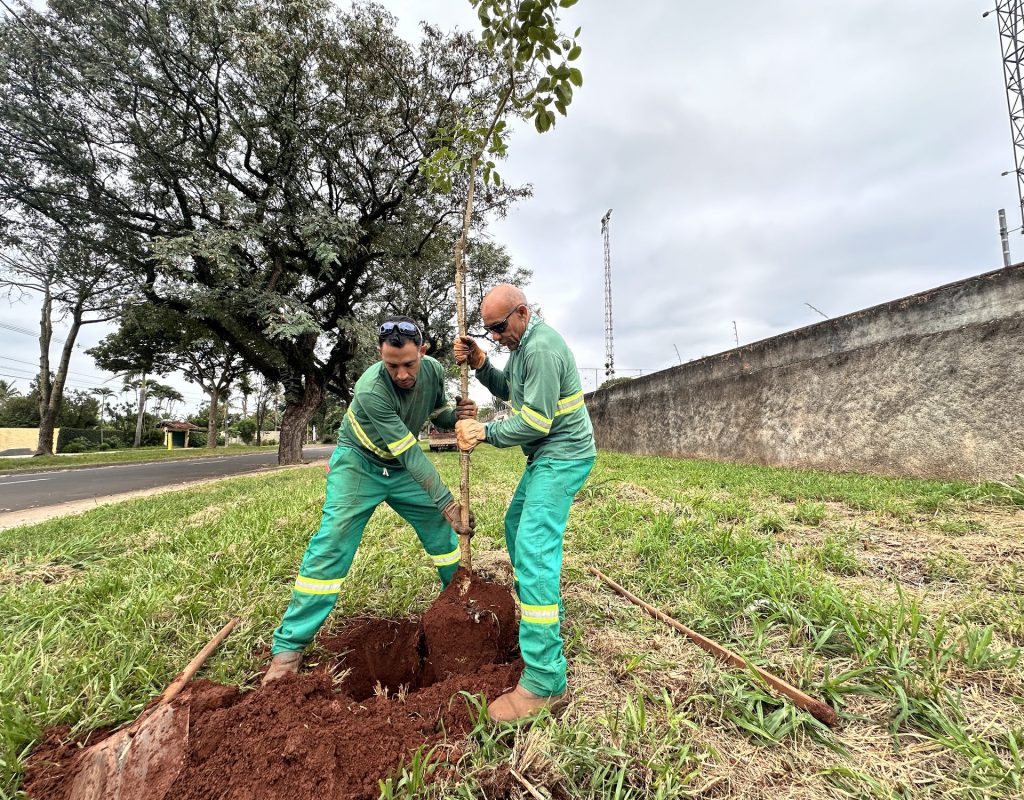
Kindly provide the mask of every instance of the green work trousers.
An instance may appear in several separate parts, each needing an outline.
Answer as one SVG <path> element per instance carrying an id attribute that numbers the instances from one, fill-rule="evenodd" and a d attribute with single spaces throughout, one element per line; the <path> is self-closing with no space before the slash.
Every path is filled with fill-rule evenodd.
<path id="1" fill-rule="evenodd" d="M 519 635 L 520 648 L 525 667 L 520 680 L 522 686 L 537 695 L 548 696 L 562 693 L 566 686 L 566 666 L 560 628 L 561 604 L 561 574 L 564 532 L 573 500 L 593 467 L 594 459 L 570 460 L 540 458 L 528 463 L 505 517 L 506 544 L 515 573 L 515 586 L 521 609 Z"/>
<path id="2" fill-rule="evenodd" d="M 301 563 L 289 606 L 280 625 L 274 633 L 272 653 L 302 650 L 310 643 L 336 603 L 341 586 L 348 573 L 368 520 L 378 505 L 385 502 L 413 527 L 439 574 L 443 585 L 447 586 L 459 566 L 460 554 L 456 534 L 426 492 L 403 468 L 383 468 L 372 463 L 351 447 L 337 446 L 331 458 L 321 525 L 309 542 Z"/>

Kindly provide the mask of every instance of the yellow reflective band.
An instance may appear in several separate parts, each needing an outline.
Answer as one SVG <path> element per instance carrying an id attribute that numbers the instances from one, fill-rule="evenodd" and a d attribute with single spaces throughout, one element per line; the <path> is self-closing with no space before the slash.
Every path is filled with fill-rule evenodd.
<path id="1" fill-rule="evenodd" d="M 532 605 L 521 603 L 521 622 L 546 625 L 555 624 L 559 623 L 559 610 L 557 604 L 547 605 Z"/>
<path id="2" fill-rule="evenodd" d="M 552 420 L 542 415 L 538 412 L 525 405 L 521 409 L 522 417 L 530 426 L 545 434 L 549 433 L 552 425 Z"/>
<path id="3" fill-rule="evenodd" d="M 581 391 L 560 400 L 559 400 L 555 414 L 556 417 L 576 410 L 584 405 L 584 393 Z"/>
<path id="4" fill-rule="evenodd" d="M 432 563 L 437 567 L 444 567 L 459 563 L 461 554 L 459 548 L 450 553 L 438 555 L 431 555 Z"/>
<path id="5" fill-rule="evenodd" d="M 311 578 L 299 575 L 296 579 L 293 591 L 304 594 L 322 595 L 337 594 L 340 590 L 344 578 L 332 579 L 324 580 Z"/>
<path id="6" fill-rule="evenodd" d="M 397 457 L 410 448 L 416 443 L 416 439 L 410 431 L 406 436 L 399 440 L 388 445 L 388 449 Z"/>
<path id="7" fill-rule="evenodd" d="M 376 446 L 371 440 L 357 421 L 354 415 L 351 406 L 346 414 L 346 416 L 357 438 L 364 447 L 379 456 L 386 459 L 391 459 L 395 457 L 392 454 Z"/>

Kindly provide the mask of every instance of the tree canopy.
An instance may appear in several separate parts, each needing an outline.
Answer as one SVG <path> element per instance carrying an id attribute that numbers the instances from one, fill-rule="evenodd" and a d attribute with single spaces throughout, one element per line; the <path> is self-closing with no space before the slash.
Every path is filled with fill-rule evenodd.
<path id="1" fill-rule="evenodd" d="M 359 312 L 382 303 L 389 272 L 418 266 L 434 237 L 452 236 L 462 190 L 440 191 L 420 167 L 437 147 L 440 132 L 454 128 L 466 108 L 491 91 L 494 57 L 465 34 L 444 34 L 427 26 L 417 47 L 394 34 L 395 20 L 378 6 L 363 2 L 342 13 L 327 0 L 280 1 L 250 0 L 213 4 L 191 0 L 52 0 L 46 13 L 24 5 L 0 26 L 0 160 L 0 206 L 6 216 L 34 214 L 73 230 L 102 229 L 146 302 L 204 326 L 270 381 L 282 383 L 288 408 L 282 428 L 282 461 L 296 460 L 306 422 L 328 390 L 347 391 L 360 338 L 352 322 Z M 491 185 L 474 216 L 475 227 L 508 207 L 525 190 Z"/>

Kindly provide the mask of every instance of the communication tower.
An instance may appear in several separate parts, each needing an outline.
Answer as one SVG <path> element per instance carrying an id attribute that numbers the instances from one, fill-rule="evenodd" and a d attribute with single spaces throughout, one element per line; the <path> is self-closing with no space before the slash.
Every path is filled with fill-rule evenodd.
<path id="1" fill-rule="evenodd" d="M 613 338 L 612 303 L 610 252 L 609 236 L 610 216 L 613 209 L 609 209 L 601 220 L 604 249 L 605 304 L 605 335 L 606 357 L 605 369 L 606 381 L 615 377 Z"/>
<path id="2" fill-rule="evenodd" d="M 1015 169 L 1022 222 L 1024 226 L 1024 74 L 1022 74 L 1022 60 L 1024 60 L 1024 0 L 997 0 L 995 10 L 998 22 L 998 31 L 1002 56 L 1015 164 Z"/>

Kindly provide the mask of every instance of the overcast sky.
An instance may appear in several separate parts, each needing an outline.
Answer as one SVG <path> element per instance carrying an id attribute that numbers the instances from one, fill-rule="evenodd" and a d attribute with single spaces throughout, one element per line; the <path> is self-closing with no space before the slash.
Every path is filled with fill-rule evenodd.
<path id="1" fill-rule="evenodd" d="M 517 262 L 535 272 L 527 294 L 574 349 L 588 391 L 605 363 L 601 217 L 610 207 L 615 363 L 621 376 L 657 370 L 734 347 L 734 320 L 741 345 L 822 320 L 806 303 L 834 317 L 1002 266 L 996 210 L 1006 208 L 1011 229 L 1021 224 L 1015 180 L 999 174 L 1014 167 L 995 16 L 981 19 L 989 0 L 855 0 L 845 3 L 664 0 L 627 4 L 613 0 L 582 0 L 564 13 L 566 29 L 582 26 L 584 86 L 554 130 L 541 136 L 526 128 L 513 135 L 503 179 L 533 185 L 534 195 L 491 229 Z M 406 38 L 416 37 L 418 20 L 475 29 L 476 19 L 468 0 L 386 0 Z M 12 374 L 23 391 L 36 356 L 34 338 L 0 328 L 0 377 Z M 72 388 L 97 385 L 104 377 L 83 353 L 103 335 L 86 326 L 72 369 Z M 4 322 L 36 330 L 38 305 L 33 302 L 1 311 Z M 1024 242 L 1019 231 L 1010 235 L 1013 261 L 1024 260 Z M 182 384 L 183 393 L 195 401 L 202 392 Z"/>

